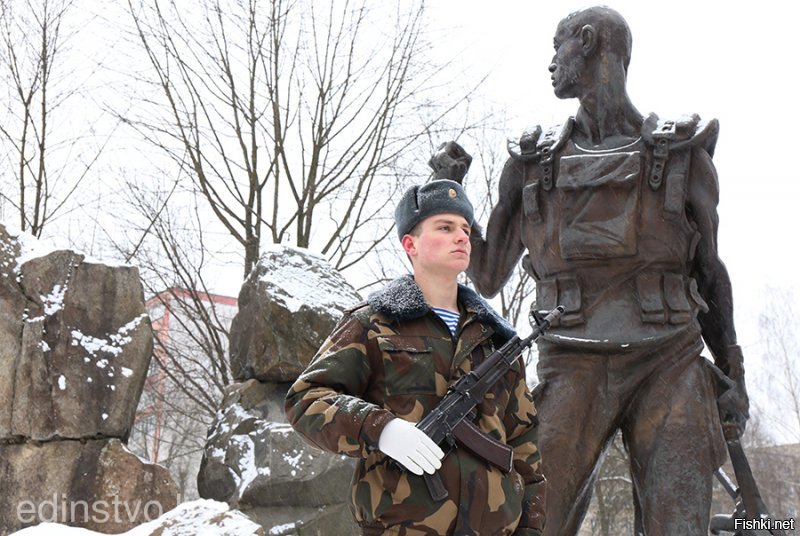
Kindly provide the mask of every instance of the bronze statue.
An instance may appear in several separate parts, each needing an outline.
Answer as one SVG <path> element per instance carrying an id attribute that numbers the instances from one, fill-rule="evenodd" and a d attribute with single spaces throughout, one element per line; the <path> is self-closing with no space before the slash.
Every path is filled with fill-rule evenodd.
<path id="1" fill-rule="evenodd" d="M 630 455 L 638 527 L 645 535 L 707 535 L 713 471 L 725 460 L 724 437 L 740 436 L 749 414 L 741 351 L 735 337 L 730 279 L 717 251 L 719 186 L 712 158 L 718 132 L 717 120 L 703 121 L 696 115 L 669 120 L 639 114 L 626 92 L 626 77 L 631 51 L 631 35 L 627 23 L 614 9 L 595 7 L 572 13 L 559 23 L 554 41 L 555 54 L 549 68 L 556 97 L 579 99 L 577 115 L 557 127 L 529 131 L 513 146 L 499 182 L 499 196 L 488 223 L 484 239 L 474 232 L 469 276 L 483 296 L 493 296 L 502 288 L 526 249 L 522 264 L 537 283 L 537 310 L 548 310 L 563 304 L 565 315 L 539 343 L 538 384 L 534 394 L 540 420 L 540 446 L 548 489 L 545 535 L 576 535 L 587 509 L 599 463 L 618 429 Z M 430 160 L 439 177 L 461 179 L 471 159 L 455 142 L 449 142 Z M 717 401 L 713 383 L 700 355 L 704 341 L 718 365 L 736 384 Z"/>

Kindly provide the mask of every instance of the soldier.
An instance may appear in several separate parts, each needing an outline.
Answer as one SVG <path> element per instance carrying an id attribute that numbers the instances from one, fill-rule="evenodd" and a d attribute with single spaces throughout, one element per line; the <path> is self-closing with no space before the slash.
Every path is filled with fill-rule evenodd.
<path id="1" fill-rule="evenodd" d="M 401 243 L 413 266 L 414 274 L 401 277 L 370 296 L 367 302 L 349 310 L 286 396 L 286 414 L 293 427 L 313 444 L 325 450 L 358 458 L 351 494 L 354 519 L 365 535 L 540 535 L 544 524 L 543 509 L 545 482 L 540 469 L 536 412 L 526 383 L 524 364 L 520 359 L 478 405 L 473 422 L 490 439 L 513 447 L 513 468 L 507 474 L 461 447 L 445 453 L 414 425 L 443 398 L 449 385 L 474 368 L 479 362 L 514 335 L 513 329 L 472 290 L 456 282 L 469 263 L 473 208 L 458 182 L 438 180 L 410 188 L 397 206 L 395 219 Z M 421 475 L 436 471 L 441 477 L 449 495 L 442 501 L 433 501 Z"/>
<path id="2" fill-rule="evenodd" d="M 559 324 L 539 340 L 538 384 L 533 395 L 541 419 L 540 438 L 544 474 L 548 476 L 547 535 L 576 535 L 587 509 L 599 463 L 618 429 L 630 454 L 638 530 L 648 535 L 707 535 L 713 471 L 725 460 L 719 416 L 723 415 L 726 437 L 736 437 L 743 431 L 748 413 L 742 354 L 734 331 L 730 279 L 717 251 L 718 178 L 711 160 L 718 132 L 717 121 L 703 122 L 695 115 L 673 122 L 639 114 L 626 91 L 626 75 L 631 52 L 631 35 L 627 23 L 617 12 L 601 6 L 574 12 L 559 23 L 554 41 L 556 53 L 549 68 L 556 97 L 579 99 L 576 117 L 543 132 L 539 127 L 523 135 L 501 173 L 498 201 L 489 218 L 485 240 L 473 231 L 471 264 L 467 272 L 483 296 L 496 295 L 527 248 L 522 266 L 536 280 L 538 310 L 548 310 L 560 303 L 567 309 Z M 470 158 L 457 144 L 450 142 L 431 160 L 438 176 L 461 180 Z M 718 365 L 736 384 L 716 404 L 712 383 L 700 353 L 705 342 Z"/>

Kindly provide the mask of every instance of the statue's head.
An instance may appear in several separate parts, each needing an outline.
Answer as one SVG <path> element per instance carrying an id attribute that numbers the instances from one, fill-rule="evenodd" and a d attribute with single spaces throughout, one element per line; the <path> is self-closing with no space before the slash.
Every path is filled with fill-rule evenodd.
<path id="1" fill-rule="evenodd" d="M 579 97 L 583 88 L 597 83 L 595 66 L 601 65 L 608 66 L 617 63 L 621 68 L 620 76 L 625 77 L 631 56 L 632 38 L 629 26 L 623 17 L 616 11 L 605 6 L 595 6 L 571 13 L 559 23 L 554 40 L 556 52 L 550 67 L 556 95 L 560 98 Z"/>

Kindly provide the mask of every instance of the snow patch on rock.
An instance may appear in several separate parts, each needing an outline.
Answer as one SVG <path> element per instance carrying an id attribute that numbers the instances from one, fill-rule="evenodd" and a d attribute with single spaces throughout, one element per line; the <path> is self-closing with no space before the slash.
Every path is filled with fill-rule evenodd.
<path id="1" fill-rule="evenodd" d="M 76 329 L 71 331 L 72 338 L 71 343 L 72 346 L 80 346 L 84 348 L 90 356 L 96 357 L 98 352 L 109 354 L 113 356 L 119 355 L 122 351 L 124 346 L 132 340 L 128 333 L 134 329 L 147 315 L 141 314 L 129 322 L 118 329 L 116 333 L 109 334 L 108 338 L 96 337 L 82 333 L 81 331 Z M 102 359 L 96 363 L 98 367 L 103 368 L 108 364 L 108 360 Z"/>
<path id="2" fill-rule="evenodd" d="M 282 304 L 291 312 L 296 313 L 303 307 L 324 311 L 331 311 L 332 316 L 339 317 L 346 307 L 359 303 L 362 299 L 349 285 L 345 284 L 339 272 L 321 256 L 308 250 L 284 245 L 272 245 L 263 253 L 259 264 L 260 268 L 259 279 L 268 285 L 268 292 L 274 300 Z"/>
<path id="3" fill-rule="evenodd" d="M 21 266 L 25 263 L 35 258 L 43 257 L 53 252 L 59 250 L 51 242 L 42 239 L 38 239 L 26 231 L 22 231 L 13 224 L 4 223 L 7 234 L 16 241 L 19 247 L 19 254 L 17 258 L 17 263 L 16 270 L 18 274 Z"/>
<path id="4" fill-rule="evenodd" d="M 40 296 L 45 314 L 50 316 L 63 309 L 63 300 L 67 287 L 56 284 L 49 294 L 46 296 Z"/>

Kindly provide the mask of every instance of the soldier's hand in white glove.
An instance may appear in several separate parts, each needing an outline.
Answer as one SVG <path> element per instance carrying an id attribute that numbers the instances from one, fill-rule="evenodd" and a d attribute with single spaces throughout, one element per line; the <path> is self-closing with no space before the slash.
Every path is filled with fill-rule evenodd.
<path id="1" fill-rule="evenodd" d="M 445 453 L 423 432 L 413 424 L 400 418 L 394 418 L 384 428 L 379 438 L 378 447 L 383 453 L 392 458 L 408 470 L 417 475 L 425 473 L 432 474 L 441 467 L 441 462 Z"/>

